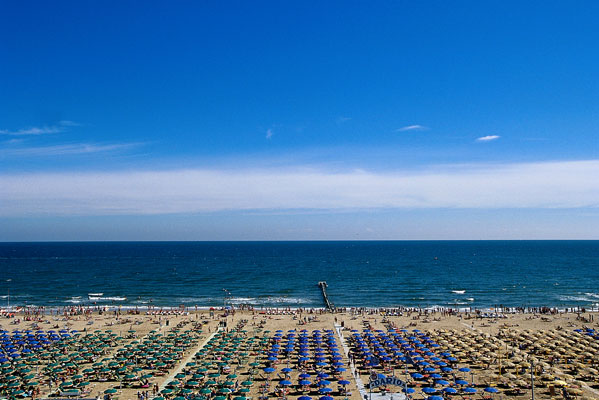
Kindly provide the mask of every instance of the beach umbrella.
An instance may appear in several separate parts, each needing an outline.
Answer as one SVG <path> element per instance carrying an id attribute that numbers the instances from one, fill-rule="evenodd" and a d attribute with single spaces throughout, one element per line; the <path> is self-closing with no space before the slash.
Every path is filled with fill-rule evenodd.
<path id="1" fill-rule="evenodd" d="M 488 387 L 484 389 L 485 392 L 490 393 L 497 393 L 500 391 L 496 388 L 492 387 Z"/>
<path id="2" fill-rule="evenodd" d="M 117 389 L 111 388 L 104 390 L 105 395 L 106 394 L 113 394 L 117 393 Z"/>
<path id="3" fill-rule="evenodd" d="M 471 387 L 467 387 L 462 390 L 464 393 L 473 394 L 477 392 L 478 391 L 474 388 Z"/>

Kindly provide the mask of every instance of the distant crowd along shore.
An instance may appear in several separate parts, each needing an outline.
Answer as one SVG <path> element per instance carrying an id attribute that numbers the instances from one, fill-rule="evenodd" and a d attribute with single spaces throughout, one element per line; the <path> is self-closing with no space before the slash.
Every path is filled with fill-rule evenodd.
<path id="1" fill-rule="evenodd" d="M 482 318 L 501 318 L 509 314 L 535 314 L 556 315 L 562 313 L 574 313 L 578 314 L 597 311 L 592 309 L 588 310 L 584 307 L 568 307 L 564 308 L 550 307 L 508 307 L 500 306 L 480 309 L 476 308 L 461 309 L 446 307 L 425 308 L 424 307 L 337 307 L 333 310 L 328 310 L 324 308 L 288 307 L 254 307 L 250 305 L 202 308 L 185 306 L 169 307 L 131 307 L 99 305 L 78 305 L 76 306 L 50 307 L 40 306 L 19 306 L 0 310 L 0 315 L 5 318 L 23 317 L 25 321 L 40 321 L 47 316 L 86 316 L 91 317 L 93 313 L 100 315 L 113 313 L 117 316 L 122 314 L 153 315 L 187 315 L 192 311 L 215 311 L 233 314 L 237 311 L 243 311 L 262 314 L 275 315 L 290 315 L 336 313 L 348 313 L 354 315 L 359 315 L 414 316 L 427 316 L 431 315 L 477 317 Z"/>

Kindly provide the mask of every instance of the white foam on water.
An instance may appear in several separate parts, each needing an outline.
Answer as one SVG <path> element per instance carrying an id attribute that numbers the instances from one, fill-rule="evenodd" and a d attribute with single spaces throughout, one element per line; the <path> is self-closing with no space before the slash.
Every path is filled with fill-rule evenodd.
<path id="1" fill-rule="evenodd" d="M 267 297 L 261 297 L 257 298 L 247 297 L 234 297 L 227 300 L 228 303 L 233 304 L 241 304 L 262 305 L 266 306 L 270 305 L 283 304 L 309 304 L 314 302 L 309 299 L 302 298 L 298 298 L 282 296 L 269 296 Z"/>
<path id="2" fill-rule="evenodd" d="M 88 297 L 90 301 L 126 301 L 127 299 L 126 297 L 116 296 L 91 296 L 91 295 Z"/>
<path id="3" fill-rule="evenodd" d="M 561 295 L 558 297 L 560 301 L 565 301 L 565 302 L 569 301 L 586 302 L 591 302 L 595 299 L 597 298 L 597 297 L 585 295 Z"/>
<path id="4" fill-rule="evenodd" d="M 72 303 L 76 304 L 81 303 L 81 296 L 74 296 L 67 300 L 65 302 Z"/>
<path id="5" fill-rule="evenodd" d="M 467 291 L 463 290 L 451 290 L 452 293 L 459 294 L 463 294 Z"/>

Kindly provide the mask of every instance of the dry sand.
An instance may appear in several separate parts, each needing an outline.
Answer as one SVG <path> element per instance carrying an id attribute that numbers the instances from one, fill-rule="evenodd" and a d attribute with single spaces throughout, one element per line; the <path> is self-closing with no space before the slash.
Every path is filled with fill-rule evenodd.
<path id="1" fill-rule="evenodd" d="M 351 329 L 362 330 L 366 328 L 386 331 L 391 327 L 410 330 L 418 329 L 426 333 L 444 348 L 451 347 L 454 353 L 460 354 L 458 366 L 472 367 L 472 376 L 463 376 L 469 381 L 472 377 L 479 390 L 472 398 L 483 398 L 482 389 L 486 386 L 495 386 L 501 391 L 492 398 L 509 398 L 522 399 L 531 397 L 529 369 L 523 368 L 519 364 L 534 360 L 537 376 L 535 398 L 562 398 L 562 391 L 557 387 L 554 396 L 549 391 L 555 380 L 565 380 L 571 396 L 599 398 L 599 376 L 593 372 L 599 361 L 599 350 L 592 339 L 574 332 L 576 328 L 590 327 L 599 328 L 599 323 L 590 320 L 596 314 L 569 314 L 547 315 L 521 314 L 508 315 L 504 318 L 471 318 L 465 314 L 451 316 L 435 313 L 427 315 L 416 313 L 392 316 L 373 311 L 357 314 L 349 312 L 327 313 L 316 310 L 312 313 L 298 312 L 261 313 L 257 311 L 238 311 L 225 317 L 222 311 L 217 311 L 212 317 L 208 311 L 191 312 L 187 315 L 167 315 L 159 316 L 123 314 L 117 318 L 113 313 L 101 315 L 94 313 L 90 316 L 46 316 L 44 322 L 24 321 L 22 314 L 14 317 L 23 321 L 14 325 L 14 319 L 3 319 L 0 326 L 7 330 L 37 328 L 47 330 L 53 328 L 76 329 L 81 332 L 100 330 L 109 330 L 124 338 L 117 346 L 122 347 L 155 331 L 166 334 L 179 326 L 183 332 L 199 321 L 203 322 L 203 330 L 195 347 L 188 349 L 179 363 L 165 375 L 151 378 L 150 383 L 162 387 L 174 377 L 216 331 L 219 324 L 226 322 L 225 331 L 241 323 L 249 336 L 264 336 L 266 331 L 297 329 L 322 330 L 338 327 L 345 340 L 351 336 Z M 368 369 L 361 369 L 357 375 L 352 372 L 347 355 L 342 351 L 344 364 L 348 369 L 341 378 L 350 380 L 349 391 L 351 400 L 362 399 L 356 383 L 358 377 L 364 384 L 368 382 Z M 105 389 L 119 386 L 118 382 L 92 382 L 87 397 L 101 397 Z M 120 389 L 116 397 L 122 399 L 136 399 L 139 389 Z M 250 368 L 246 365 L 232 367 L 239 381 L 247 379 Z M 44 381 L 45 377 L 40 374 L 36 379 L 41 383 L 42 397 L 47 397 L 52 392 Z M 523 386 L 520 394 L 513 394 L 505 382 L 512 383 L 517 381 Z M 260 396 L 258 383 L 248 395 L 256 400 Z M 403 380 L 406 376 L 404 371 L 382 371 L 388 375 L 393 373 Z M 410 382 L 417 390 L 413 398 L 424 398 L 417 387 L 427 385 Z M 298 371 L 294 371 L 289 378 L 296 383 Z M 127 337 L 130 329 L 136 330 L 134 337 Z M 289 398 L 296 399 L 300 394 L 292 393 Z M 551 364 L 561 354 L 562 361 Z M 565 358 L 573 358 L 569 364 L 563 362 Z M 104 358 L 116 352 L 112 349 Z M 393 392 L 401 389 L 389 387 Z M 333 395 L 337 399 L 345 396 Z M 263 376 L 260 371 L 255 377 Z"/>

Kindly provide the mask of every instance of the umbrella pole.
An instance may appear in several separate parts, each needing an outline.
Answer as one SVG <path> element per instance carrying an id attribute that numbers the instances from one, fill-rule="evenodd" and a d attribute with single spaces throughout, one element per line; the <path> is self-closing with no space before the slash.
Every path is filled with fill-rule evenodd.
<path id="1" fill-rule="evenodd" d="M 532 396 L 532 400 L 534 400 L 534 365 L 531 359 L 531 384 Z"/>

